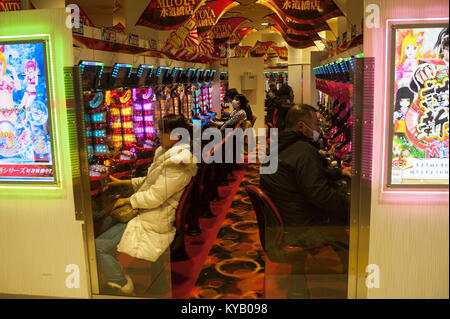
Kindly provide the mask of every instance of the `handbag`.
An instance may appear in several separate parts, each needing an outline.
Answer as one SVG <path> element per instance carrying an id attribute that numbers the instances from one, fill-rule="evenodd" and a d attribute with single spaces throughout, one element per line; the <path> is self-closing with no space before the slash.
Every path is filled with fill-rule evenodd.
<path id="1" fill-rule="evenodd" d="M 130 203 L 125 205 L 117 208 L 111 211 L 110 216 L 121 223 L 127 223 L 131 220 L 137 216 L 139 210 L 137 209 L 133 209 Z"/>

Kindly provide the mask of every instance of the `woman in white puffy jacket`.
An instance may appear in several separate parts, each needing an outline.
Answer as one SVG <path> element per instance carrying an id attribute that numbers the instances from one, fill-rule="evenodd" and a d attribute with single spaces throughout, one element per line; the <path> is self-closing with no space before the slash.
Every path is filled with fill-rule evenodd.
<path id="1" fill-rule="evenodd" d="M 135 209 L 139 209 L 139 214 L 127 224 L 117 224 L 101 235 L 96 240 L 97 261 L 99 270 L 106 278 L 108 286 L 118 289 L 122 294 L 133 294 L 134 287 L 130 277 L 122 272 L 122 268 L 116 257 L 116 250 L 136 258 L 154 262 L 167 250 L 174 239 L 176 231 L 174 224 L 176 210 L 184 190 L 191 180 L 197 174 L 197 166 L 191 152 L 189 144 L 182 144 L 178 141 L 169 139 L 172 130 L 179 128 L 189 129 L 185 117 L 181 115 L 168 115 L 163 118 L 160 135 L 161 145 L 156 151 L 153 162 L 146 177 L 126 181 L 112 178 L 111 186 L 121 186 L 125 185 L 132 186 L 135 193 L 129 198 L 120 199 L 115 203 L 114 208 L 129 204 Z"/>

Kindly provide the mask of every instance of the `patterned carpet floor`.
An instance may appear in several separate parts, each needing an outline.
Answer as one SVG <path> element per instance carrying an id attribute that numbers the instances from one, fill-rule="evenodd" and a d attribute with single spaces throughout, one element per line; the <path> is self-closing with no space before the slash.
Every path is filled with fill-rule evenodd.
<path id="1" fill-rule="evenodd" d="M 195 299 L 258 299 L 263 298 L 265 261 L 264 254 L 260 243 L 256 217 L 251 203 L 245 191 L 245 185 L 259 185 L 259 164 L 250 164 L 230 207 L 220 230 L 201 271 L 190 298 Z"/>

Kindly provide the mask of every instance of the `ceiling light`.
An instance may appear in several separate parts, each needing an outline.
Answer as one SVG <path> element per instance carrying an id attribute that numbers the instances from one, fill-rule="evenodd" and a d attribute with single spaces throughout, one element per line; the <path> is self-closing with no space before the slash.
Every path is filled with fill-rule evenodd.
<path id="1" fill-rule="evenodd" d="M 260 25 L 264 26 L 268 26 L 270 24 L 266 22 L 265 22 Z"/>

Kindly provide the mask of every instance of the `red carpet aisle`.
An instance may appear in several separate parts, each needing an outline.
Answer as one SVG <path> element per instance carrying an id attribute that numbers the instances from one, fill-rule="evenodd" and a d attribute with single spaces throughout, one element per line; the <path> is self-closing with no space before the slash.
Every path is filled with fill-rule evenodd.
<path id="1" fill-rule="evenodd" d="M 200 227 L 203 233 L 199 236 L 195 237 L 186 236 L 185 239 L 187 253 L 190 259 L 184 261 L 172 262 L 172 276 L 173 290 L 172 297 L 175 299 L 188 299 L 212 246 L 221 227 L 224 219 L 228 212 L 234 196 L 245 174 L 245 170 L 236 170 L 233 177 L 229 179 L 229 186 L 219 188 L 219 192 L 221 199 L 220 201 L 211 203 L 211 207 L 212 213 L 217 217 L 213 218 L 200 218 Z"/>
<path id="2" fill-rule="evenodd" d="M 259 165 L 250 164 L 224 221 L 221 229 L 200 274 L 195 287 L 190 296 L 193 299 L 259 299 L 263 297 L 264 275 L 264 254 L 260 244 L 256 218 L 252 205 L 245 191 L 245 185 L 259 185 Z"/>

